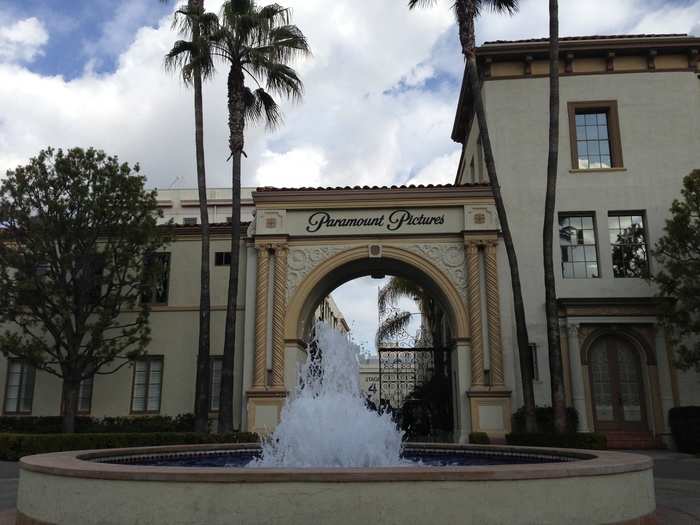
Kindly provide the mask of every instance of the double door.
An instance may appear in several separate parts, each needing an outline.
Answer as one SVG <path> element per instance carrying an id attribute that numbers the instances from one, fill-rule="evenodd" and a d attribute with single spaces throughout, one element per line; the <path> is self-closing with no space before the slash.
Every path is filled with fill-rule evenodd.
<path id="1" fill-rule="evenodd" d="M 644 388 L 639 354 L 628 340 L 614 336 L 606 336 L 597 341 L 591 351 L 590 366 L 590 375 L 594 416 L 596 430 L 643 431 L 648 429 L 646 418 Z"/>

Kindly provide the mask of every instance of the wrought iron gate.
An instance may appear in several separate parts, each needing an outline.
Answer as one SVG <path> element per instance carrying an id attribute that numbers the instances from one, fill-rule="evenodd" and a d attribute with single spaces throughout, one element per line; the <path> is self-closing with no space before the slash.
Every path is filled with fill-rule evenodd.
<path id="1" fill-rule="evenodd" d="M 452 416 L 452 398 L 450 352 L 447 348 L 379 348 L 379 398 L 381 407 L 394 413 L 401 427 L 411 438 L 424 437 L 443 437 L 451 432 L 453 427 Z"/>

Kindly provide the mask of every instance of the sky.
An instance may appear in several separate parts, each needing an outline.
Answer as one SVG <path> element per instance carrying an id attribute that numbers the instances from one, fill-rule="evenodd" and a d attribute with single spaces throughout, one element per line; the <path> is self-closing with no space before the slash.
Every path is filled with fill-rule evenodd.
<path id="1" fill-rule="evenodd" d="M 243 185 L 314 186 L 453 182 L 460 153 L 450 136 L 463 68 L 450 0 L 439 0 L 435 8 L 409 11 L 404 0 L 278 0 L 293 10 L 293 20 L 308 37 L 314 55 L 295 65 L 306 86 L 301 103 L 281 102 L 286 121 L 275 133 L 258 126 L 247 129 L 243 177 Z M 0 0 L 0 176 L 46 147 L 96 146 L 131 163 L 139 161 L 151 187 L 195 187 L 192 94 L 175 75 L 163 71 L 163 56 L 178 37 L 169 26 L 177 1 L 139 0 Z M 560 29 L 562 35 L 658 33 L 700 33 L 700 0 L 561 0 Z M 225 67 L 220 65 L 218 75 L 205 85 L 205 145 L 209 187 L 230 186 L 227 144 Z M 522 0 L 519 14 L 509 17 L 486 13 L 477 23 L 477 41 L 548 36 L 547 1 Z M 347 285 L 334 296 L 352 324 L 353 312 L 366 312 L 376 296 L 376 284 L 363 280 L 354 294 Z M 374 333 L 369 321 L 355 322 L 357 335 Z M 207 10 L 218 12 L 221 0 L 204 0 Z"/>

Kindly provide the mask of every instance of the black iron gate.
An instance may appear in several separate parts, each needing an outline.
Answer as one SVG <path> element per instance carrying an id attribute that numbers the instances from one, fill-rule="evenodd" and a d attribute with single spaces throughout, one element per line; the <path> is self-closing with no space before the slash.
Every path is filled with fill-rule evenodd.
<path id="1" fill-rule="evenodd" d="M 447 439 L 453 430 L 452 396 L 450 356 L 449 348 L 427 348 L 379 348 L 379 394 L 380 406 L 394 414 L 400 426 L 411 439 Z"/>

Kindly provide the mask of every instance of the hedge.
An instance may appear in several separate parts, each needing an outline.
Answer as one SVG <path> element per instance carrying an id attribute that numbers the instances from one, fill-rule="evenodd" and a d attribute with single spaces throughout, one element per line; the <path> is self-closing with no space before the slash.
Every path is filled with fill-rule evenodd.
<path id="1" fill-rule="evenodd" d="M 536 421 L 537 425 L 538 433 L 555 433 L 554 419 L 552 407 L 546 406 L 538 406 L 535 410 Z M 512 415 L 512 423 L 513 433 L 519 434 L 526 432 L 525 423 L 525 408 L 521 407 Z M 566 425 L 567 429 L 567 433 L 572 434 L 578 431 L 579 418 L 577 411 L 572 407 L 567 407 L 567 420 Z"/>
<path id="2" fill-rule="evenodd" d="M 77 416 L 76 421 L 76 433 L 117 433 L 192 432 L 194 428 L 194 416 L 190 414 L 182 414 L 174 417 L 168 416 L 152 416 L 108 417 L 98 418 L 83 416 Z M 19 417 L 13 416 L 0 416 L 0 432 L 27 434 L 49 434 L 62 432 L 62 416 L 23 416 Z"/>
<path id="3" fill-rule="evenodd" d="M 700 453 L 700 406 L 688 406 L 684 407 L 675 407 L 670 409 L 669 414 L 669 423 L 676 446 L 680 452 L 695 454 Z"/>
<path id="4" fill-rule="evenodd" d="M 75 450 L 98 449 L 189 444 L 224 443 L 259 443 L 259 437 L 253 433 L 209 434 L 189 432 L 168 432 L 150 433 L 142 432 L 140 433 L 99 433 L 67 434 L 0 434 L 0 460 L 15 461 L 23 456 L 44 453 Z"/>
<path id="5" fill-rule="evenodd" d="M 512 433 L 506 435 L 506 442 L 510 445 L 524 446 L 555 447 L 579 449 L 584 449 L 603 450 L 607 448 L 607 442 L 605 434 L 595 433 L 569 433 L 565 434 L 545 433 Z"/>
<path id="6" fill-rule="evenodd" d="M 488 434 L 484 432 L 471 432 L 469 435 L 469 444 L 475 444 L 486 445 L 490 444 L 490 440 Z"/>

